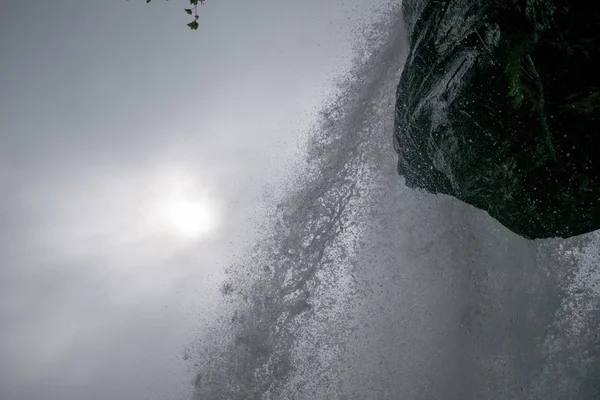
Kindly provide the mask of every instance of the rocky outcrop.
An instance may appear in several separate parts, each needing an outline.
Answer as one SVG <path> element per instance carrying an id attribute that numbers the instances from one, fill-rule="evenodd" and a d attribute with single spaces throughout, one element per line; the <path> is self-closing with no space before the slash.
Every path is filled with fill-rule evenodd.
<path id="1" fill-rule="evenodd" d="M 450 195 L 484 210 L 511 230 L 527 238 L 570 237 L 600 228 L 600 17 L 595 2 L 555 0 L 463 0 L 451 1 L 429 0 L 405 0 L 405 16 L 410 48 L 397 93 L 394 145 L 398 155 L 398 171 L 405 177 L 407 186 Z"/>

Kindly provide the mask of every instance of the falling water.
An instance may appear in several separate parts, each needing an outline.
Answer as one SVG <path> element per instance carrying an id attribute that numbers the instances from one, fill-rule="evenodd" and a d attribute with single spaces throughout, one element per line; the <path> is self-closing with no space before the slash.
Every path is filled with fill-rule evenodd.
<path id="1" fill-rule="evenodd" d="M 353 68 L 340 82 L 334 95 L 323 105 L 305 148 L 306 160 L 296 166 L 283 195 L 272 201 L 269 215 L 259 222 L 263 233 L 252 248 L 228 269 L 228 280 L 222 285 L 222 316 L 195 347 L 194 399 L 595 399 L 600 398 L 600 271 L 600 235 L 596 233 L 567 240 L 528 241 L 510 232 L 481 211 L 449 197 L 410 190 L 396 171 L 396 157 L 392 145 L 394 97 L 406 50 L 402 16 L 397 5 L 392 5 L 386 14 L 364 34 Z"/>

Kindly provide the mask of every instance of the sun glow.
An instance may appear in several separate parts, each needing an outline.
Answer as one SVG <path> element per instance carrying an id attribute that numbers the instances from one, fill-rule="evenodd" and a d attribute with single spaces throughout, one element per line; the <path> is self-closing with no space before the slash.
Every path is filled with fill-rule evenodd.
<path id="1" fill-rule="evenodd" d="M 214 230 L 216 222 L 215 219 L 215 210 L 208 202 L 199 200 L 195 201 L 184 199 L 170 199 L 165 206 L 165 215 L 171 227 L 181 234 L 187 237 L 196 237 L 203 236 Z"/>
<path id="2" fill-rule="evenodd" d="M 218 203 L 218 197 L 210 183 L 181 171 L 168 171 L 162 173 L 157 177 L 153 179 L 152 192 L 148 194 L 150 208 L 146 208 L 146 225 L 147 229 L 181 239 L 190 240 L 205 238 L 215 232 L 219 228 L 220 215 Z"/>

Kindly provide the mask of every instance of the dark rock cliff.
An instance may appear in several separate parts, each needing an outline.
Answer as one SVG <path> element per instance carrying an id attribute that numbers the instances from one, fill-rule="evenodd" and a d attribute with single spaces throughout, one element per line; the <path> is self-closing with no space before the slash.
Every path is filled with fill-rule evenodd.
<path id="1" fill-rule="evenodd" d="M 397 93 L 394 145 L 398 155 L 398 171 L 405 177 L 407 186 L 450 195 L 486 211 L 506 227 L 527 238 L 570 237 L 600 228 L 600 55 L 600 15 L 595 2 L 556 0 L 445 0 L 405 0 L 404 8 L 410 48 Z"/>

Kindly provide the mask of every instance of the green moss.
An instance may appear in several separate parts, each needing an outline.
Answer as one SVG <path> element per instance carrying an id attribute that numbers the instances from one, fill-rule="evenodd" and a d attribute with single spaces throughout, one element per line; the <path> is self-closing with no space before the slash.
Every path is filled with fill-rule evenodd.
<path id="1" fill-rule="evenodd" d="M 511 96 L 514 108 L 517 109 L 522 105 L 524 98 L 524 90 L 521 79 L 522 71 L 521 64 L 520 55 L 518 51 L 514 51 L 510 53 L 506 68 L 506 72 L 508 76 L 509 84 L 509 95 Z"/>
<path id="2" fill-rule="evenodd" d="M 589 114 L 594 112 L 600 109 L 600 90 L 592 90 L 587 93 L 580 93 L 569 96 L 567 99 L 569 101 L 565 107 L 583 114 Z"/>

